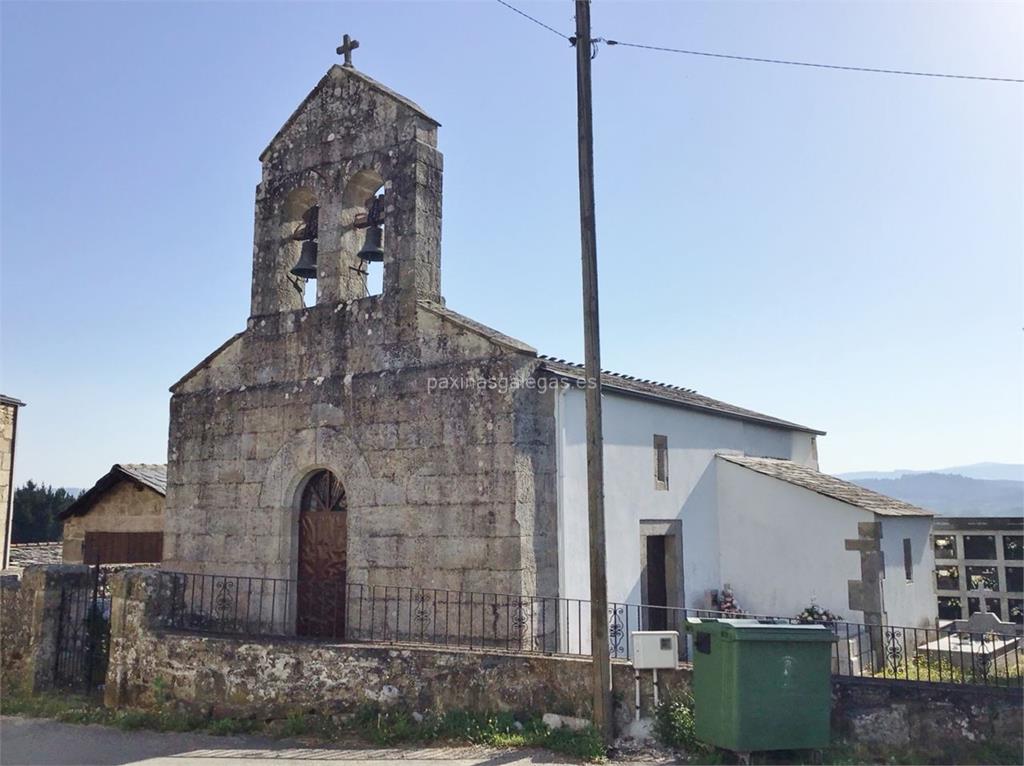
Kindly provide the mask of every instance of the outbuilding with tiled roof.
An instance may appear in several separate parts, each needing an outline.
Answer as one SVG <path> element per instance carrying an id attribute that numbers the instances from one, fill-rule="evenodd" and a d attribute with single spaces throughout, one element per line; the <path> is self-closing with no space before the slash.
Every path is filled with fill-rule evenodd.
<path id="1" fill-rule="evenodd" d="M 114 464 L 110 471 L 58 516 L 63 522 L 63 559 L 65 563 L 109 564 L 122 563 L 154 563 L 162 560 L 164 525 L 164 511 L 166 488 L 166 464 Z"/>

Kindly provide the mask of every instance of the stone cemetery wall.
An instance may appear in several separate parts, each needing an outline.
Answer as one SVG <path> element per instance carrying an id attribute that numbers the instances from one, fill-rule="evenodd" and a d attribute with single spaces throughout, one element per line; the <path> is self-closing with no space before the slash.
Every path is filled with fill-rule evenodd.
<path id="1" fill-rule="evenodd" d="M 370 703 L 424 712 L 430 710 L 523 711 L 585 717 L 590 715 L 590 661 L 586 658 L 364 644 L 332 644 L 289 639 L 261 640 L 213 637 L 161 630 L 161 608 L 170 601 L 155 573 L 135 570 L 113 576 L 113 629 L 106 692 L 107 705 L 153 705 L 158 694 L 216 715 L 276 717 L 299 711 L 346 713 Z M 938 755 L 968 743 L 1022 744 L 1022 690 L 868 679 L 836 678 L 833 683 L 833 738 L 882 752 L 895 746 Z M 633 669 L 626 662 L 614 662 L 613 681 L 617 729 L 622 732 L 633 717 Z M 689 690 L 691 669 L 685 666 L 658 674 L 662 696 Z M 650 716 L 653 697 L 650 673 L 642 673 L 642 716 Z"/>
<path id="2" fill-rule="evenodd" d="M 957 752 L 970 743 L 999 743 L 1024 748 L 1024 689 L 1017 689 L 864 678 L 835 678 L 833 684 L 833 703 L 832 720 L 833 736 L 883 752 L 896 748 L 909 749 L 921 754 L 937 757 Z"/>

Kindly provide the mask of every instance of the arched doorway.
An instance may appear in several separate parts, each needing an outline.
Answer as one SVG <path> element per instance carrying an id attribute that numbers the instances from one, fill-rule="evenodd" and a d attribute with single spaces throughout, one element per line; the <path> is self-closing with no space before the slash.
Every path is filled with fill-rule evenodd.
<path id="1" fill-rule="evenodd" d="M 305 636 L 344 638 L 346 593 L 347 503 L 344 487 L 338 478 L 329 470 L 318 470 L 309 476 L 301 490 L 298 529 L 297 608 L 297 634 Z"/>

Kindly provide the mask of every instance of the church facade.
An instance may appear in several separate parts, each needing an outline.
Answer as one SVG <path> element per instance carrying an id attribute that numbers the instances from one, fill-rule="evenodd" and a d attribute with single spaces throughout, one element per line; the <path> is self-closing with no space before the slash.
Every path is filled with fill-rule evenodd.
<path id="1" fill-rule="evenodd" d="M 510 593 L 555 589 L 556 561 L 552 396 L 525 389 L 470 394 L 438 381 L 531 378 L 539 364 L 534 349 L 446 309 L 440 294 L 440 254 L 442 158 L 436 147 L 438 123 L 417 106 L 350 67 L 333 66 L 262 153 L 263 174 L 256 195 L 251 315 L 244 331 L 231 338 L 172 388 L 164 559 L 168 568 L 287 579 L 307 577 L 393 585 L 428 580 L 434 587 Z M 356 224 L 377 198 L 383 213 L 383 293 L 367 296 L 366 266 L 357 256 L 366 235 Z M 292 273 L 312 222 L 316 232 L 316 302 L 303 305 L 304 280 Z"/>
<path id="2" fill-rule="evenodd" d="M 296 625 L 317 583 L 423 587 L 475 592 L 586 599 L 588 592 L 583 371 L 446 308 L 440 289 L 442 158 L 436 147 L 438 123 L 412 102 L 347 65 L 331 67 L 261 154 L 262 179 L 256 191 L 251 310 L 247 325 L 172 387 L 164 549 L 165 569 L 297 581 Z M 848 495 L 817 471 L 817 430 L 704 397 L 691 390 L 605 373 L 606 500 L 610 600 L 673 607 L 708 607 L 712 594 L 732 577 L 747 610 L 791 610 L 814 599 L 852 618 L 877 611 L 883 600 L 882 530 L 890 510 L 913 528 L 912 566 L 930 573 L 929 513 Z M 807 528 L 822 536 L 796 576 L 788 562 Z M 729 457 L 775 460 L 776 476 L 730 461 Z M 368 270 L 383 261 L 382 293 L 370 296 Z M 928 618 L 910 608 L 898 615 L 914 625 Z M 913 598 L 929 577 L 921 574 Z"/>

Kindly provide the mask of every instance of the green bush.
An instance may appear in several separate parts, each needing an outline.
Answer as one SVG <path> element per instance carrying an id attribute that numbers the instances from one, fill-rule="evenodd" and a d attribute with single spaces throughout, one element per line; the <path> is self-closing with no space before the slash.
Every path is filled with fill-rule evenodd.
<path id="1" fill-rule="evenodd" d="M 654 733 L 659 742 L 668 747 L 690 753 L 706 752 L 707 747 L 697 739 L 695 731 L 695 722 L 692 697 L 688 693 L 679 692 L 661 701 L 655 710 L 654 725 Z"/>

